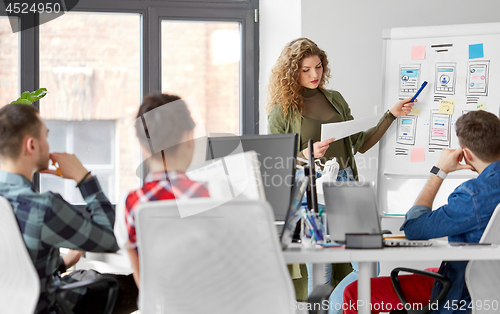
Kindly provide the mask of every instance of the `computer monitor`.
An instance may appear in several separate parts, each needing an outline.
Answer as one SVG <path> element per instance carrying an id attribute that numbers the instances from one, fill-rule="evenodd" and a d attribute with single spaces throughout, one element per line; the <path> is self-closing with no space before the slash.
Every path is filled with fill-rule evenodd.
<path id="1" fill-rule="evenodd" d="M 233 136 L 209 137 L 207 148 L 207 160 L 225 157 L 233 153 L 240 153 L 242 148 L 244 152 L 253 150 L 257 153 L 266 197 L 267 201 L 272 205 L 276 221 L 284 221 L 291 201 L 292 188 L 295 182 L 295 173 L 297 149 L 297 134 L 293 133 L 291 134 L 255 135 Z"/>
<path id="2" fill-rule="evenodd" d="M 300 216 L 300 208 L 302 204 L 302 200 L 308 185 L 309 181 L 309 177 L 300 177 L 296 182 L 295 186 L 292 190 L 292 200 L 288 210 L 287 216 L 283 230 L 281 234 L 281 240 L 282 248 L 285 249 L 292 243 L 294 237 L 294 233 Z"/>

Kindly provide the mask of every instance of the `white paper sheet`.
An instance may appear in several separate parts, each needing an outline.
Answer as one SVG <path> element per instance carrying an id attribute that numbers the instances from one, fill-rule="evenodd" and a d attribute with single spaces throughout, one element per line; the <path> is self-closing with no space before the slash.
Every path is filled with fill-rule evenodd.
<path id="1" fill-rule="evenodd" d="M 335 141 L 346 137 L 359 132 L 368 130 L 370 128 L 376 126 L 381 117 L 380 115 L 374 116 L 342 122 L 334 123 L 322 124 L 321 135 L 321 141 L 323 141 L 331 138 L 335 138 Z"/>

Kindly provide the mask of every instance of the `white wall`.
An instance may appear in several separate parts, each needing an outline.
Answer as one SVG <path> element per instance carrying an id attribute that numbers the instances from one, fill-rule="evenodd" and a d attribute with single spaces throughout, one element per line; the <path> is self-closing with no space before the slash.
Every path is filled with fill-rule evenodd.
<path id="1" fill-rule="evenodd" d="M 259 95 L 259 107 L 260 115 L 259 120 L 260 130 L 259 134 L 267 134 L 267 117 L 265 108 L 266 102 L 267 92 L 266 88 L 271 69 L 279 56 L 286 43 L 301 36 L 301 0 L 260 0 L 260 31 L 259 35 L 260 41 Z"/>
<path id="2" fill-rule="evenodd" d="M 267 134 L 267 122 L 265 108 L 266 86 L 271 67 L 274 63 L 285 43 L 297 37 L 309 37 L 328 53 L 332 74 L 328 87 L 341 92 L 350 105 L 353 115 L 357 118 L 365 117 L 381 111 L 382 77 L 382 30 L 395 27 L 429 26 L 438 25 L 500 22 L 500 1 L 482 0 L 469 1 L 463 0 L 423 0 L 416 2 L 396 0 L 260 0 L 260 78 L 259 82 L 260 102 L 260 134 Z M 356 156 L 361 175 L 367 180 L 376 182 L 377 172 L 378 145 L 365 154 Z"/>

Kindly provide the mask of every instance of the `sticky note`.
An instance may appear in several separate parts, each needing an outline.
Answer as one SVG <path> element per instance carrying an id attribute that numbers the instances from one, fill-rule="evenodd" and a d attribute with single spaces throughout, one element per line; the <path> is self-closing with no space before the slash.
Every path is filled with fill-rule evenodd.
<path id="1" fill-rule="evenodd" d="M 410 113 L 410 114 L 415 116 L 419 116 L 421 112 L 421 109 L 419 108 L 415 108 L 413 107 Z"/>
<path id="2" fill-rule="evenodd" d="M 478 104 L 477 105 L 477 110 L 486 110 L 486 103 L 480 103 Z"/>
<path id="3" fill-rule="evenodd" d="M 482 58 L 484 57 L 483 48 L 483 43 L 479 44 L 475 44 L 469 45 L 469 59 Z"/>
<path id="4" fill-rule="evenodd" d="M 425 148 L 413 148 L 415 149 L 411 149 L 411 162 L 424 162 L 425 160 Z"/>
<path id="5" fill-rule="evenodd" d="M 412 60 L 420 60 L 425 59 L 426 56 L 425 51 L 426 53 L 425 46 L 412 46 L 411 59 Z"/>
<path id="6" fill-rule="evenodd" d="M 445 137 L 447 132 L 445 131 L 447 130 L 443 129 L 433 128 L 432 131 L 433 136 Z"/>
<path id="7" fill-rule="evenodd" d="M 445 99 L 440 101 L 439 113 L 441 114 L 445 114 L 452 115 L 454 110 L 455 104 L 455 100 L 447 100 Z"/>

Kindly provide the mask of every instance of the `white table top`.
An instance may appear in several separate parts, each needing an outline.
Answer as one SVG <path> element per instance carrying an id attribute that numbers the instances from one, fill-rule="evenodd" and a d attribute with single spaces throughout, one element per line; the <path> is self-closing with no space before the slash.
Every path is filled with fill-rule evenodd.
<path id="1" fill-rule="evenodd" d="M 435 241 L 434 245 L 427 247 L 388 247 L 381 249 L 356 249 L 334 248 L 322 248 L 318 247 L 310 248 L 304 248 L 299 244 L 295 244 L 283 251 L 284 259 L 287 264 L 298 263 L 329 263 L 352 262 L 389 261 L 421 261 L 444 260 L 450 261 L 455 260 L 487 260 L 500 259 L 500 246 L 496 245 L 486 246 L 481 245 L 477 246 L 463 246 L 457 247 L 448 245 L 446 241 Z"/>

